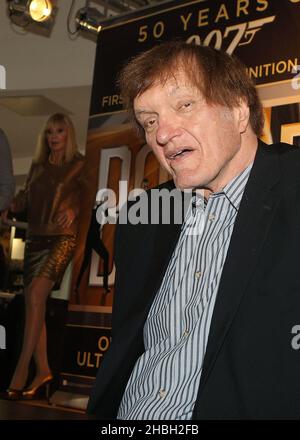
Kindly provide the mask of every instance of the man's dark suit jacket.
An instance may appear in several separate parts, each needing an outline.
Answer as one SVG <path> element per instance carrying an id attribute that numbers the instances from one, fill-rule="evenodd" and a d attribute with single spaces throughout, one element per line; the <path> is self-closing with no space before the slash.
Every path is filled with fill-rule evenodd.
<path id="1" fill-rule="evenodd" d="M 300 418 L 300 350 L 295 342 L 297 328 L 300 324 L 300 149 L 284 144 L 268 146 L 259 141 L 259 146 L 237 217 L 224 266 L 214 310 L 200 384 L 193 414 L 193 419 L 279 419 Z M 101 365 L 89 402 L 88 411 L 101 419 L 115 419 L 128 380 L 137 359 L 143 352 L 143 328 L 147 315 L 179 237 L 181 225 L 168 225 L 119 225 L 116 240 L 116 288 L 112 326 L 112 344 Z"/>

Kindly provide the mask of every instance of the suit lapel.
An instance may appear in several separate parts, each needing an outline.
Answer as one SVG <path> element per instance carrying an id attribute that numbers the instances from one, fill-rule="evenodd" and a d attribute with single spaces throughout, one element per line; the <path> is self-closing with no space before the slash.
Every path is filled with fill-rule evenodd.
<path id="1" fill-rule="evenodd" d="M 239 210 L 232 235 L 220 283 L 212 319 L 199 390 L 198 399 L 204 386 L 235 315 L 242 299 L 248 282 L 258 260 L 258 255 L 265 239 L 274 214 L 277 200 L 277 192 L 272 189 L 278 181 L 280 176 L 278 160 L 278 154 L 270 149 L 275 147 L 268 147 L 260 143 Z"/>

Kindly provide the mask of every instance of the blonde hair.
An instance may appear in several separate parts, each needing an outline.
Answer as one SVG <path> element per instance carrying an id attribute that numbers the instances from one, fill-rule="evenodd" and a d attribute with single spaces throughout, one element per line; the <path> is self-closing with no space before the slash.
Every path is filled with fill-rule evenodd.
<path id="1" fill-rule="evenodd" d="M 50 153 L 50 149 L 48 143 L 46 134 L 48 129 L 53 126 L 58 125 L 64 125 L 67 129 L 67 140 L 65 153 L 64 162 L 71 162 L 74 158 L 74 157 L 79 155 L 74 125 L 70 118 L 66 114 L 60 113 L 55 113 L 49 117 L 41 131 L 38 138 L 37 146 L 33 161 L 39 164 L 45 163 L 48 159 Z"/>

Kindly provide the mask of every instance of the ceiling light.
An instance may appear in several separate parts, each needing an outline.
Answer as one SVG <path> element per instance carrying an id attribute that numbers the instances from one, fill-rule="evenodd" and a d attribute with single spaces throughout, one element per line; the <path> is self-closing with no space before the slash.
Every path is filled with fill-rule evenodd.
<path id="1" fill-rule="evenodd" d="M 75 19 L 77 29 L 87 31 L 97 35 L 100 31 L 101 29 L 100 20 L 103 20 L 104 16 L 102 13 L 95 8 L 89 7 L 83 7 L 77 11 Z"/>
<path id="2" fill-rule="evenodd" d="M 19 18 L 22 18 L 28 21 L 28 24 L 31 21 L 37 22 L 39 23 L 48 21 L 51 17 L 53 9 L 52 1 L 48 0 L 8 0 L 9 6 L 9 10 L 10 16 L 15 16 Z"/>
<path id="3" fill-rule="evenodd" d="M 50 1 L 46 0 L 33 0 L 30 2 L 29 9 L 29 13 L 31 17 L 33 20 L 38 22 L 42 22 L 49 19 L 51 15 L 52 9 L 52 5 Z"/>

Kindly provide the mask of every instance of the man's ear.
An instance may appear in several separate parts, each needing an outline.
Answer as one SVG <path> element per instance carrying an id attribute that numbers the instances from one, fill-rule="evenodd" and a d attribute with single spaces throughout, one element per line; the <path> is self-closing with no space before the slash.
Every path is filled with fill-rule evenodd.
<path id="1" fill-rule="evenodd" d="M 241 134 L 245 132 L 246 131 L 249 124 L 250 112 L 250 110 L 246 100 L 242 99 L 239 100 L 239 105 L 237 106 L 239 130 Z"/>

